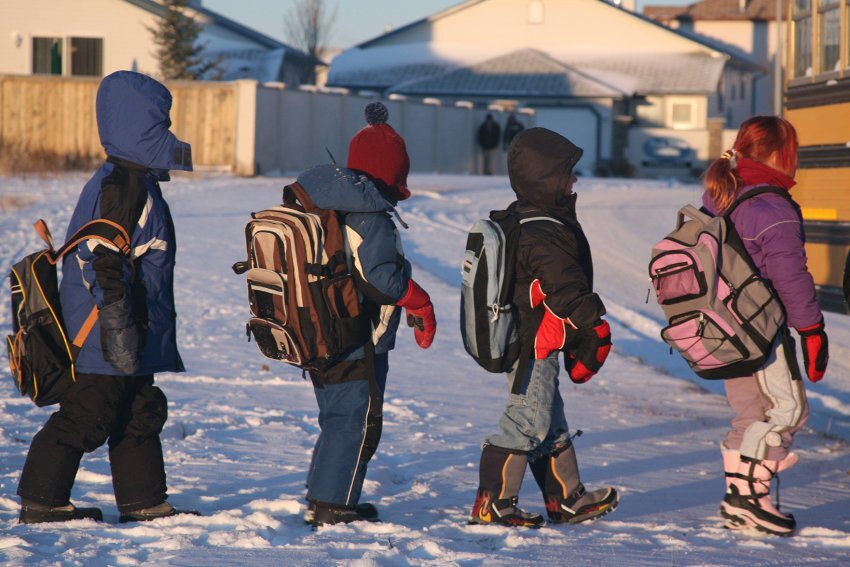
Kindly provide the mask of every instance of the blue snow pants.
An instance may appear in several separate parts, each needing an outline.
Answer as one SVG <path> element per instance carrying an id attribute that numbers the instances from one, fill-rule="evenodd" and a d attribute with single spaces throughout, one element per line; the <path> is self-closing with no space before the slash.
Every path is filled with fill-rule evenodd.
<path id="1" fill-rule="evenodd" d="M 314 449 L 307 481 L 307 498 L 312 502 L 340 507 L 353 507 L 358 503 L 368 464 L 377 449 L 382 429 L 382 406 L 388 370 L 388 354 L 374 354 L 374 381 L 371 376 L 366 359 L 342 361 L 323 373 L 310 372 L 319 409 L 318 421 L 321 431 Z"/>

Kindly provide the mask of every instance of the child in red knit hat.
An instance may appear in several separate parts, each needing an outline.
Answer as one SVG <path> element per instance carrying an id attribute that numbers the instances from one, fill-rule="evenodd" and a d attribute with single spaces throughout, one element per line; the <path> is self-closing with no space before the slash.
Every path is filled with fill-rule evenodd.
<path id="1" fill-rule="evenodd" d="M 387 107 L 378 101 L 366 106 L 365 113 L 367 125 L 354 136 L 349 144 L 348 168 L 369 175 L 383 195 L 395 202 L 407 199 L 410 195 L 407 185 L 407 176 L 409 172 L 410 164 L 404 140 L 387 122 L 388 112 Z"/>
<path id="2" fill-rule="evenodd" d="M 310 371 L 319 408 L 320 435 L 316 443 L 308 476 L 308 509 L 304 519 L 315 526 L 378 519 L 378 512 L 373 504 L 359 502 L 368 465 L 379 444 L 382 427 L 382 405 L 389 367 L 388 352 L 394 348 L 396 332 L 403 315 L 414 330 L 414 339 L 421 348 L 428 348 L 435 337 L 436 321 L 430 297 L 412 278 L 412 267 L 404 257 L 398 232 L 390 214 L 397 201 L 408 198 L 407 179 L 409 160 L 403 139 L 386 123 L 388 113 L 385 105 L 375 102 L 366 107 L 367 125 L 351 141 L 347 168 L 331 164 L 317 166 L 299 175 L 298 182 L 318 205 L 343 213 L 345 237 L 355 281 L 362 298 L 362 308 L 369 321 L 372 341 L 355 350 L 323 372 Z"/>

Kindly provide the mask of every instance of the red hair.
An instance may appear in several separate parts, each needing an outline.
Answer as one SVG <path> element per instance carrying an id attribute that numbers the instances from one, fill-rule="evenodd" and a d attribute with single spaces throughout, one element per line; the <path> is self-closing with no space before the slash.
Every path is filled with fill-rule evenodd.
<path id="1" fill-rule="evenodd" d="M 744 121 L 740 127 L 732 149 L 711 164 L 704 175 L 704 183 L 707 191 L 721 213 L 730 207 L 734 201 L 742 180 L 733 166 L 736 158 L 743 157 L 762 163 L 792 178 L 796 171 L 798 160 L 797 152 L 799 144 L 796 131 L 790 122 L 775 116 L 755 116 Z"/>

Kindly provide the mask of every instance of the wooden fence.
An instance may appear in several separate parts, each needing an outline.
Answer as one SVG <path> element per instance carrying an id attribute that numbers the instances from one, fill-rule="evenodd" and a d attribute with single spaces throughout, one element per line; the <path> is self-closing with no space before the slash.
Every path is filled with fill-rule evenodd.
<path id="1" fill-rule="evenodd" d="M 349 140 L 364 125 L 363 108 L 373 97 L 344 92 L 328 92 L 312 89 L 288 89 L 282 84 L 261 85 L 252 79 L 230 82 L 179 81 L 166 83 L 173 96 L 171 129 L 178 138 L 191 144 L 195 166 L 223 168 L 247 176 L 274 171 L 298 171 L 329 160 L 328 151 L 345 164 Z M 41 152 L 79 162 L 104 157 L 97 130 L 95 114 L 95 100 L 100 78 L 0 75 L 0 151 Z M 477 128 L 488 111 L 504 124 L 507 112 L 501 108 L 484 109 L 430 101 L 408 100 L 401 97 L 386 102 L 390 112 L 390 122 L 406 140 L 413 172 L 474 173 L 480 171 L 480 153 L 476 141 Z M 494 166 L 497 173 L 505 173 L 504 153 Z M 527 127 L 535 124 L 533 114 L 521 116 Z"/>
<path id="2" fill-rule="evenodd" d="M 74 78 L 43 76 L 20 76 L 0 75 L 0 147 L 11 147 L 81 158 L 99 158 L 104 156 L 98 135 L 95 115 L 95 99 L 100 78 Z M 174 96 L 171 114 L 172 130 L 178 138 L 192 144 L 194 165 L 235 168 L 238 113 L 238 83 L 216 82 L 180 82 L 165 83 Z"/>

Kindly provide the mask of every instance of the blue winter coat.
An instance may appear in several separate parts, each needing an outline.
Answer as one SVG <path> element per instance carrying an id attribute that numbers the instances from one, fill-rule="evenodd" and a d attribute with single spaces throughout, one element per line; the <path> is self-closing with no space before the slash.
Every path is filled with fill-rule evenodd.
<path id="1" fill-rule="evenodd" d="M 411 275 L 411 267 L 404 257 L 400 237 L 390 214 L 394 206 L 384 198 L 369 178 L 342 167 L 334 165 L 321 165 L 310 169 L 300 175 L 297 180 L 310 196 L 314 203 L 321 208 L 338 210 L 343 216 L 346 244 L 358 289 L 364 299 L 364 307 L 372 322 L 373 338 L 376 354 L 384 353 L 394 348 L 396 334 L 400 318 L 401 309 L 395 305 L 406 293 Z M 347 359 L 363 358 L 363 350 L 359 349 Z"/>
<path id="2" fill-rule="evenodd" d="M 147 76 L 134 72 L 120 71 L 104 78 L 98 91 L 96 109 L 99 134 L 109 160 L 101 166 L 83 188 L 68 228 L 68 236 L 93 219 L 108 218 L 102 210 L 107 190 L 110 214 L 128 201 L 120 216 L 127 219 L 131 240 L 130 258 L 109 251 L 94 241 L 85 242 L 65 258 L 60 293 L 63 316 L 70 336 L 75 337 L 95 305 L 101 310 L 98 320 L 84 344 L 76 361 L 76 372 L 111 375 L 128 375 L 108 362 L 104 354 L 106 339 L 101 332 L 108 295 L 118 293 L 122 300 L 121 316 L 137 335 L 131 346 L 138 363 L 135 375 L 184 370 L 176 344 L 173 280 L 176 241 L 172 218 L 159 186 L 159 181 L 166 179 L 168 169 L 192 170 L 190 146 L 180 141 L 169 131 L 172 96 L 164 86 Z M 119 268 L 106 271 L 96 263 L 110 254 Z M 129 200 L 138 203 L 133 212 Z"/>

